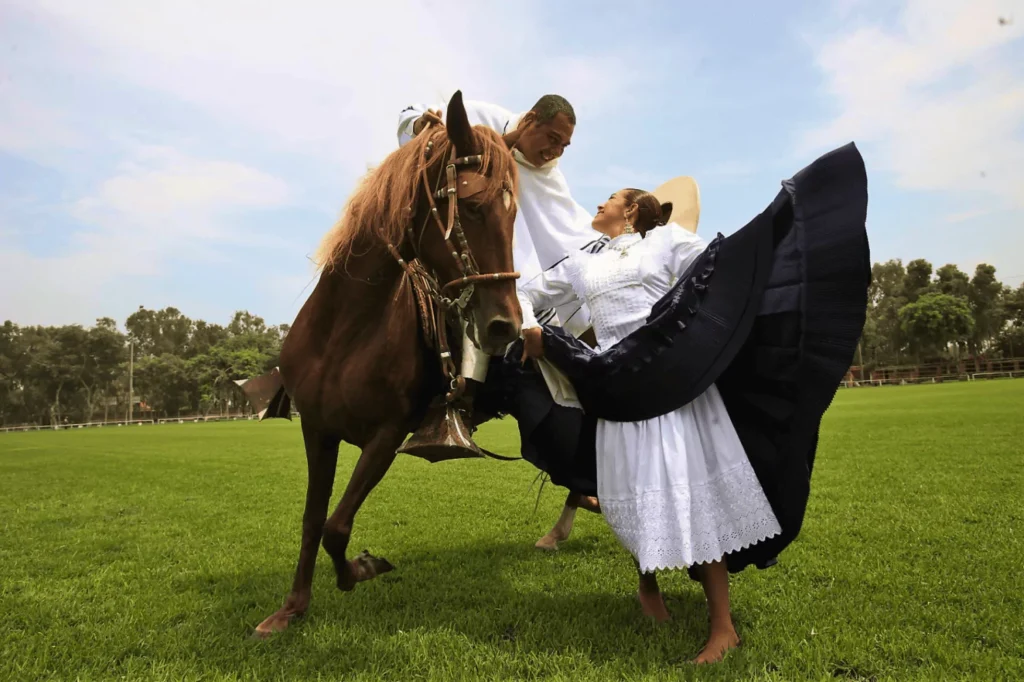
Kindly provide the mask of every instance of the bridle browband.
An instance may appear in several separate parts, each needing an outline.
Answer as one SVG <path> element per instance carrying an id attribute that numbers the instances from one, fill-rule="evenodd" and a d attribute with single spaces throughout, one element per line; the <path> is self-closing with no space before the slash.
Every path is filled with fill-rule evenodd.
<path id="1" fill-rule="evenodd" d="M 387 244 L 388 250 L 405 272 L 415 293 L 426 342 L 437 349 L 443 373 L 450 381 L 450 391 L 445 395 L 448 401 L 455 401 L 465 391 L 465 381 L 455 365 L 447 340 L 446 318 L 451 311 L 468 321 L 476 284 L 519 279 L 520 272 L 481 273 L 467 241 L 459 216 L 458 200 L 474 196 L 485 188 L 489 180 L 480 170 L 482 155 L 457 157 L 454 142 L 444 173 L 440 173 L 432 191 L 426 169 L 435 144 L 432 139 L 426 143 L 421 156 L 421 181 L 429 206 L 429 211 L 422 224 L 418 241 L 411 220 L 405 238 L 413 250 L 414 258 L 408 262 L 401 256 L 400 245 Z M 446 247 L 462 276 L 440 286 L 438 277 L 427 269 L 420 254 L 420 246 L 431 219 L 439 230 Z M 446 225 L 441 219 L 436 201 L 448 201 Z M 508 177 L 503 184 L 503 190 L 512 193 L 513 187 Z M 411 218 L 415 208 L 409 207 Z M 443 125 L 432 121 L 429 125 Z"/>

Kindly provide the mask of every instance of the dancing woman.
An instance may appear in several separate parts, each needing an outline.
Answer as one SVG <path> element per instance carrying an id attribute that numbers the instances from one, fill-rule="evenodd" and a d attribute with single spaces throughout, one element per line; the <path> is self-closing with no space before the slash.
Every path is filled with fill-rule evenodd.
<path id="1" fill-rule="evenodd" d="M 656 570 L 685 568 L 705 589 L 711 622 L 710 637 L 696 661 L 713 662 L 739 643 L 729 608 L 729 575 L 752 564 L 766 569 L 799 533 L 806 507 L 820 421 L 850 363 L 864 323 L 871 270 L 866 232 L 867 187 L 863 161 L 852 143 L 829 153 L 788 181 L 769 208 L 734 235 L 709 242 L 669 222 L 672 206 L 639 189 L 620 190 L 598 209 L 592 226 L 611 240 L 599 254 L 574 253 L 519 288 L 524 321 L 521 360 L 542 359 L 564 373 L 578 395 L 579 411 L 555 405 L 525 427 L 519 413 L 525 457 L 543 470 L 575 479 L 575 489 L 597 491 L 603 513 L 621 543 L 633 556 L 639 575 L 639 597 L 644 613 L 661 621 L 669 618 L 655 576 Z M 578 300 L 589 307 L 598 345 L 596 353 L 557 329 L 538 325 L 533 311 Z M 518 371 L 506 371 L 523 415 L 544 413 L 545 397 Z"/>
<path id="2" fill-rule="evenodd" d="M 645 613 L 661 621 L 669 618 L 653 571 L 701 565 L 700 578 L 707 598 L 711 619 L 711 635 L 698 661 L 713 661 L 740 642 L 730 617 L 727 570 L 722 556 L 779 533 L 781 528 L 749 462 L 717 389 L 713 386 L 690 403 L 667 414 L 639 422 L 597 421 L 596 439 L 598 495 L 604 515 L 621 543 L 632 553 L 640 574 L 639 598 Z M 581 301 L 590 306 L 598 347 L 609 348 L 643 325 L 653 306 L 708 246 L 700 237 L 677 226 L 663 226 L 663 216 L 671 207 L 661 205 L 651 193 L 625 188 L 599 207 L 592 226 L 612 239 L 602 253 L 586 258 L 569 257 L 519 290 L 524 316 L 524 358 L 543 358 L 541 331 L 532 311 Z"/>

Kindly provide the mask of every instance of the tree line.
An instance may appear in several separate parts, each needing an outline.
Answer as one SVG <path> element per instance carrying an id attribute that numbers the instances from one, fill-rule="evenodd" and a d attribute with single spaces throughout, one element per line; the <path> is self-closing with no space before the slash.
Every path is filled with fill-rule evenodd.
<path id="1" fill-rule="evenodd" d="M 869 307 L 859 357 L 854 359 L 868 369 L 903 364 L 919 364 L 982 357 L 990 359 L 1024 356 L 1024 282 L 1015 288 L 1002 284 L 996 276 L 996 268 L 988 264 L 979 264 L 971 277 L 954 265 L 947 264 L 935 270 L 927 260 L 917 259 L 905 264 L 897 259 L 873 265 L 869 295 Z"/>
<path id="2" fill-rule="evenodd" d="M 123 332 L 112 318 L 101 318 L 90 329 L 79 325 L 49 326 L 20 326 L 7 320 L 0 329 L 0 421 L 3 425 L 26 424 L 50 425 L 126 419 L 130 380 L 136 419 L 235 412 L 245 401 L 234 381 L 260 375 L 276 366 L 287 325 L 273 326 L 246 311 L 237 311 L 227 326 L 191 319 L 172 306 L 158 311 L 142 307 L 127 318 Z"/>
<path id="3" fill-rule="evenodd" d="M 154 311 L 142 307 L 127 318 L 123 332 L 112 318 L 104 318 L 88 329 L 79 325 L 22 327 L 7 320 L 0 331 L 0 423 L 40 425 L 123 419 L 128 414 L 129 374 L 138 416 L 157 417 L 203 415 L 235 409 L 245 401 L 234 382 L 262 374 L 276 366 L 287 325 L 273 326 L 246 311 L 238 311 L 226 326 L 191 319 L 172 307 Z M 980 264 L 971 277 L 952 264 L 935 269 L 928 261 L 919 258 L 904 265 L 899 259 L 873 265 L 867 319 L 856 363 L 870 369 L 901 364 L 917 364 L 981 356 L 991 358 L 1024 356 L 1024 284 L 1014 288 L 1001 284 L 992 265 Z"/>

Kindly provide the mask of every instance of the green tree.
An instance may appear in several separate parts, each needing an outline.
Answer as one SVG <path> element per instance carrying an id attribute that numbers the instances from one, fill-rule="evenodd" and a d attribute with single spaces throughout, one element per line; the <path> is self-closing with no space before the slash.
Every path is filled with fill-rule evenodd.
<path id="1" fill-rule="evenodd" d="M 126 336 L 117 329 L 116 322 L 109 318 L 97 319 L 97 324 L 85 333 L 83 350 L 71 356 L 81 361 L 81 371 L 79 378 L 85 397 L 86 409 L 82 419 L 89 421 L 93 419 L 100 401 L 105 402 L 116 395 L 117 380 L 124 371 L 124 364 L 127 360 Z"/>
<path id="2" fill-rule="evenodd" d="M 970 338 L 974 328 L 974 321 L 970 307 L 965 299 L 939 293 L 928 293 L 919 297 L 917 301 L 908 304 L 901 309 L 899 315 L 902 330 L 909 342 L 911 351 L 921 360 L 946 354 L 950 346 L 958 344 Z"/>
<path id="3" fill-rule="evenodd" d="M 166 353 L 156 357 L 143 357 L 135 368 L 134 377 L 136 395 L 153 409 L 156 414 L 163 417 L 180 416 L 182 412 L 192 412 L 197 406 L 195 379 L 190 370 L 187 359 L 172 354 Z"/>
<path id="4" fill-rule="evenodd" d="M 135 345 L 135 353 L 140 356 L 150 355 L 157 356 L 169 353 L 178 356 L 186 356 L 194 322 L 175 308 L 169 307 L 156 311 L 140 306 L 139 310 L 128 317 L 125 324 L 130 339 Z"/>
<path id="5" fill-rule="evenodd" d="M 226 341 L 230 336 L 230 332 L 224 327 L 220 325 L 208 323 L 202 320 L 197 320 L 194 325 L 187 352 L 185 357 L 190 358 L 207 353 L 215 346 Z"/>
<path id="6" fill-rule="evenodd" d="M 903 283 L 903 297 L 909 304 L 915 301 L 922 295 L 928 292 L 931 286 L 931 279 L 933 271 L 933 267 L 931 263 L 924 259 L 916 259 L 907 264 L 906 273 Z"/>
<path id="7" fill-rule="evenodd" d="M 15 422 L 24 411 L 24 400 L 23 369 L 25 360 L 26 350 L 23 345 L 23 337 L 19 326 L 8 320 L 0 328 L 0 424 Z"/>
<path id="8" fill-rule="evenodd" d="M 954 264 L 948 264 L 941 267 L 936 271 L 937 279 L 935 286 L 937 291 L 945 294 L 964 298 L 968 298 L 970 283 L 969 277 Z"/>
<path id="9" fill-rule="evenodd" d="M 904 342 L 899 319 L 899 311 L 906 302 L 904 297 L 906 270 L 901 261 L 897 259 L 874 264 L 872 268 L 872 280 L 869 290 L 869 303 L 866 322 L 862 338 L 862 345 L 867 363 L 874 365 L 891 364 L 899 361 Z"/>
<path id="10" fill-rule="evenodd" d="M 973 314 L 975 324 L 971 342 L 972 353 L 978 354 L 985 351 L 990 342 L 1001 330 L 1006 320 L 1001 301 L 1003 287 L 996 277 L 996 267 L 986 264 L 979 264 L 970 283 L 968 298 Z"/>
<path id="11" fill-rule="evenodd" d="M 998 336 L 998 347 L 1001 354 L 1006 358 L 1024 356 L 1024 282 L 1016 290 L 1009 287 L 1004 288 L 1001 297 L 1001 305 L 1005 318 L 1005 322 Z"/>

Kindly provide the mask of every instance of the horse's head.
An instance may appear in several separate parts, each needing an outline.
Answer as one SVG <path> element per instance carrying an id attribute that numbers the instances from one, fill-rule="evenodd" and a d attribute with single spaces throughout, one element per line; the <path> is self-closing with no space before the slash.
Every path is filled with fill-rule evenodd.
<path id="1" fill-rule="evenodd" d="M 425 130 L 414 142 L 422 147 L 424 184 L 418 193 L 410 237 L 421 261 L 436 273 L 445 297 L 453 301 L 467 320 L 471 337 L 480 349 L 492 355 L 501 354 L 510 342 L 518 338 L 522 317 L 516 294 L 513 260 L 513 228 L 516 212 L 517 168 L 511 154 L 498 134 L 488 128 L 471 126 L 464 107 L 461 93 L 457 91 L 448 105 L 445 128 L 437 127 Z"/>

